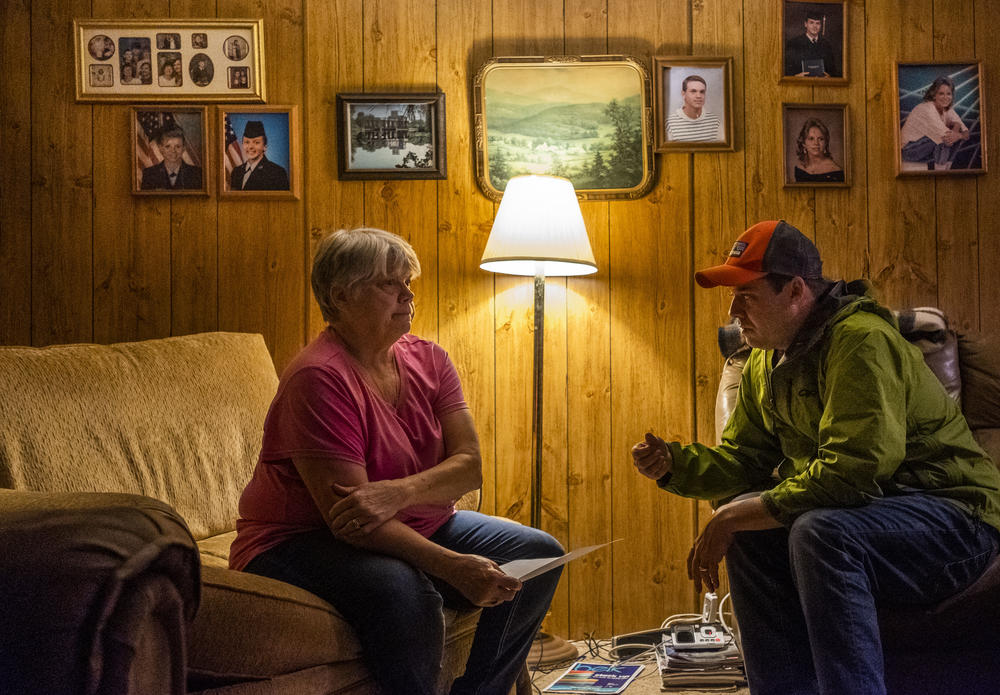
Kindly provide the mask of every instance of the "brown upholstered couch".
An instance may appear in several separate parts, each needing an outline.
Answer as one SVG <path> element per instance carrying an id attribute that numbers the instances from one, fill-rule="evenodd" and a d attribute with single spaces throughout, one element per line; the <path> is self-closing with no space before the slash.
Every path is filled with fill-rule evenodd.
<path id="1" fill-rule="evenodd" d="M 73 345 L 42 348 L 0 347 L 0 552 L 5 602 L 13 591 L 19 611 L 0 621 L 0 679 L 16 671 L 23 684 L 37 677 L 37 692 L 164 693 L 194 692 L 232 695 L 375 692 L 354 633 L 330 605 L 295 586 L 227 569 L 228 550 L 234 536 L 238 499 L 256 461 L 264 417 L 277 385 L 275 369 L 261 335 L 208 333 L 117 345 Z M 447 613 L 448 634 L 441 689 L 463 671 L 479 612 Z M 155 598 L 126 611 L 137 600 L 128 573 L 153 575 L 141 595 Z M 24 650 L 47 642 L 63 646 L 39 654 L 39 664 L 24 663 Z M 116 631 L 103 629 L 116 611 L 131 617 Z M 96 558 L 73 564 L 100 545 Z M 23 552 L 13 555 L 3 545 L 18 545 Z M 130 657 L 114 659 L 125 648 Z M 37 552 L 48 543 L 53 552 Z M 477 494 L 464 505 L 477 505 Z"/>
<path id="2" fill-rule="evenodd" d="M 879 616 L 886 666 L 886 685 L 891 695 L 924 695 L 928 693 L 1000 693 L 1000 662 L 996 658 L 996 646 L 1000 640 L 1000 558 L 996 558 L 980 579 L 962 593 L 932 607 L 881 606 Z M 901 332 L 912 342 L 920 347 L 928 364 L 942 382 L 947 392 L 959 402 L 976 439 L 996 464 L 1000 466 L 1000 332 L 958 334 L 949 328 L 943 313 L 931 307 L 898 312 Z M 727 356 L 716 404 L 716 429 L 719 436 L 735 403 L 740 374 L 749 350 L 740 344 L 732 327 L 722 327 L 719 332 L 719 346 Z"/>

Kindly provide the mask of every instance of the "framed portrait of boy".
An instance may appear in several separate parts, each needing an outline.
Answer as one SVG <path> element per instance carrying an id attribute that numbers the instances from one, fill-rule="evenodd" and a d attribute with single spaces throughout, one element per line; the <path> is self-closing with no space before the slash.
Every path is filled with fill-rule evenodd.
<path id="1" fill-rule="evenodd" d="M 732 58 L 679 56 L 675 57 L 653 57 L 654 81 L 654 114 L 655 152 L 688 151 L 720 151 L 734 150 L 732 106 Z"/>
<path id="2" fill-rule="evenodd" d="M 987 172 L 985 98 L 981 64 L 977 61 L 952 62 L 898 63 L 895 78 L 897 99 L 896 158 L 898 175 L 931 175 L 978 174 Z"/>
<path id="3" fill-rule="evenodd" d="M 223 149 L 220 155 L 220 197 L 295 199 L 299 198 L 302 179 L 300 157 L 300 128 L 297 105 L 281 106 L 219 107 L 220 142 Z"/>
<path id="4" fill-rule="evenodd" d="M 207 195 L 210 191 L 209 183 L 207 114 L 205 107 L 132 107 L 132 193 L 140 195 Z"/>
<path id="5" fill-rule="evenodd" d="M 783 0 L 781 17 L 782 61 L 783 71 L 781 81 L 833 84 L 847 84 L 847 0 Z"/>
<path id="6" fill-rule="evenodd" d="M 786 187 L 846 187 L 851 185 L 848 125 L 848 105 L 843 104 L 786 103 L 782 107 L 784 170 L 784 183 Z"/>

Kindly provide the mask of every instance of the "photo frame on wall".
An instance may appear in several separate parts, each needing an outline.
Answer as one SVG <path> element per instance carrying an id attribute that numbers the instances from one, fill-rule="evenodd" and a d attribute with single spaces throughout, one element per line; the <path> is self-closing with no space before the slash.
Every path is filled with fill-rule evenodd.
<path id="1" fill-rule="evenodd" d="M 219 142 L 223 151 L 219 152 L 220 198 L 248 198 L 298 199 L 300 193 L 302 176 L 300 158 L 300 126 L 298 109 L 295 105 L 276 106 L 232 106 L 218 107 Z"/>
<path id="2" fill-rule="evenodd" d="M 132 107 L 132 193 L 140 195 L 206 195 L 210 193 L 209 158 L 207 112 L 204 107 L 149 107 Z"/>
<path id="3" fill-rule="evenodd" d="M 847 55 L 848 37 L 847 0 L 783 0 L 780 29 L 782 38 L 782 81 L 843 85 L 848 83 Z"/>
<path id="4" fill-rule="evenodd" d="M 784 168 L 784 186 L 789 187 L 846 187 L 851 185 L 850 151 L 847 104 L 783 103 L 782 108 Z"/>
<path id="5" fill-rule="evenodd" d="M 446 148 L 445 95 L 440 92 L 422 93 L 343 93 L 336 96 L 338 144 L 338 177 L 343 180 L 433 179 L 446 179 Z"/>
<path id="6" fill-rule="evenodd" d="M 83 102 L 213 102 L 262 102 L 266 100 L 264 67 L 263 20 L 198 20 L 165 19 L 161 20 L 75 20 L 73 26 L 75 44 L 76 100 Z"/>
<path id="7" fill-rule="evenodd" d="M 896 133 L 897 175 L 928 175 L 941 176 L 985 173 L 987 169 L 985 99 L 982 65 L 979 61 L 951 62 L 897 63 L 895 78 L 897 123 Z"/>
<path id="8" fill-rule="evenodd" d="M 491 59 L 478 70 L 473 87 L 477 180 L 486 197 L 499 202 L 508 179 L 519 174 L 547 174 L 569 178 L 581 200 L 633 199 L 643 196 L 653 185 L 654 161 L 653 157 L 651 80 L 644 64 L 623 54 L 545 57 L 500 57 Z"/>
<path id="9" fill-rule="evenodd" d="M 702 151 L 734 150 L 732 106 L 732 58 L 678 56 L 674 57 L 653 57 L 654 89 L 654 127 L 656 152 Z"/>

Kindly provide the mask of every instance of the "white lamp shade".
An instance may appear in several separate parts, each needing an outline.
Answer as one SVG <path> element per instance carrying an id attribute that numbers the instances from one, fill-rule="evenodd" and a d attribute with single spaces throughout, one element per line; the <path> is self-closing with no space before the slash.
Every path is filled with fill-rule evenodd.
<path id="1" fill-rule="evenodd" d="M 525 175 L 511 178 L 505 188 L 481 262 L 480 268 L 488 271 L 514 275 L 535 276 L 568 276 L 594 273 L 597 269 L 580 208 L 572 183 L 564 178 L 536 175 Z"/>

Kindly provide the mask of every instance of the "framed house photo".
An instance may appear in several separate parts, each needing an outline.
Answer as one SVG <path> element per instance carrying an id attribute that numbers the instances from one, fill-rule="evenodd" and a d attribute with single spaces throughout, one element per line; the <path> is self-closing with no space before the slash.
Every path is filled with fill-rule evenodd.
<path id="1" fill-rule="evenodd" d="M 141 195 L 209 195 L 209 159 L 207 113 L 204 107 L 180 108 L 132 107 L 132 192 Z"/>
<path id="2" fill-rule="evenodd" d="M 239 102 L 262 102 L 266 100 L 264 67 L 263 20 L 198 20 L 165 19 L 161 20 L 75 20 L 73 27 L 75 43 L 76 99 L 82 102 L 207 102 L 216 101 Z"/>
<path id="3" fill-rule="evenodd" d="M 654 87 L 654 127 L 656 152 L 734 150 L 732 106 L 732 57 L 720 58 L 680 56 L 676 57 L 653 57 Z"/>
<path id="4" fill-rule="evenodd" d="M 783 81 L 834 84 L 847 84 L 847 0 L 783 0 L 782 5 L 781 21 Z"/>
<path id="5" fill-rule="evenodd" d="M 652 107 L 650 81 L 647 69 L 633 58 L 617 55 L 547 57 L 502 57 L 490 59 L 477 73 L 473 85 L 477 181 L 487 197 L 498 202 L 509 178 L 522 174 L 545 174 L 569 178 L 581 200 L 629 199 L 643 196 L 653 185 Z"/>
<path id="6" fill-rule="evenodd" d="M 848 105 L 841 104 L 784 103 L 782 108 L 784 171 L 784 183 L 786 187 L 846 187 L 851 185 L 848 125 Z"/>
<path id="7" fill-rule="evenodd" d="M 300 124 L 297 106 L 276 106 L 218 107 L 219 116 L 217 126 L 221 131 L 218 141 L 221 145 L 219 170 L 220 178 L 220 197 L 253 198 L 297 199 L 300 194 L 302 176 L 300 158 Z"/>
<path id="8" fill-rule="evenodd" d="M 898 63 L 895 77 L 897 100 L 896 158 L 898 175 L 931 175 L 978 174 L 987 172 L 985 100 L 982 66 L 978 61 L 953 62 Z"/>
<path id="9" fill-rule="evenodd" d="M 446 179 L 445 95 L 440 92 L 428 93 L 338 94 L 336 98 L 338 145 L 338 177 L 344 180 L 428 179 Z"/>

